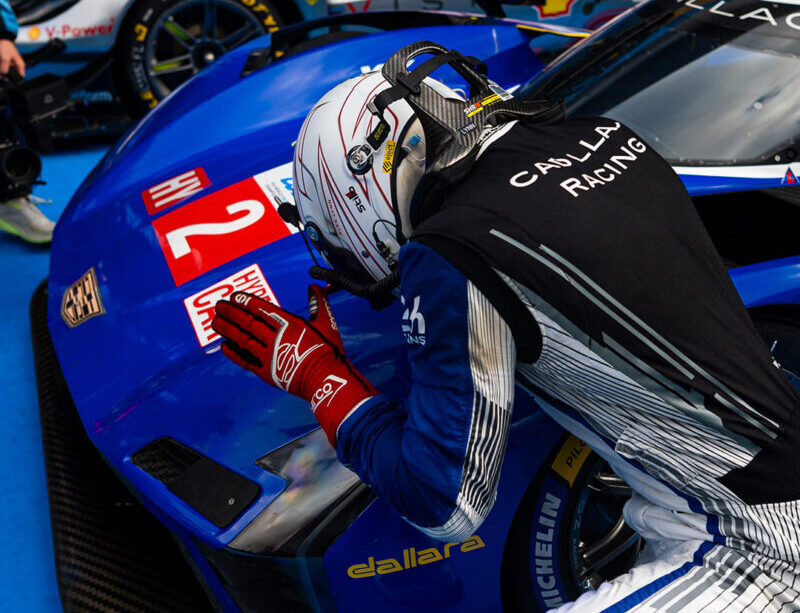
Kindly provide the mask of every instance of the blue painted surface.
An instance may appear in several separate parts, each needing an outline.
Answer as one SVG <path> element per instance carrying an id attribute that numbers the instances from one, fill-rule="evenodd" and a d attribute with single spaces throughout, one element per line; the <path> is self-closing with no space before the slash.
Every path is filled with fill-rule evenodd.
<path id="1" fill-rule="evenodd" d="M 55 577 L 41 440 L 28 311 L 29 302 L 35 287 L 48 275 L 50 251 L 47 247 L 32 246 L 8 234 L 0 233 L 0 284 L 4 290 L 0 305 L 0 394 L 0 527 L 0 610 L 6 612 L 43 612 L 60 611 Z M 77 153 L 49 155 L 44 160 L 43 178 L 49 183 L 34 190 L 37 195 L 54 200 L 52 204 L 42 206 L 43 213 L 55 220 L 66 206 L 68 198 L 88 171 L 100 158 L 102 151 L 95 149 Z"/>
<path id="2" fill-rule="evenodd" d="M 218 547 L 228 543 L 285 488 L 285 481 L 255 465 L 254 460 L 318 427 L 305 402 L 267 386 L 217 353 L 200 348 L 183 300 L 254 264 L 259 265 L 281 306 L 300 313 L 307 309 L 309 256 L 298 234 L 260 245 L 185 282 L 174 279 L 152 224 L 188 211 L 193 216 L 180 226 L 226 221 L 225 216 L 201 219 L 211 200 L 199 201 L 266 170 L 291 162 L 292 145 L 307 110 L 333 85 L 385 59 L 386 52 L 419 40 L 436 40 L 445 46 L 464 48 L 487 61 L 494 79 L 506 88 L 519 82 L 516 78 L 541 68 L 541 62 L 529 49 L 529 37 L 514 26 L 473 26 L 419 28 L 360 37 L 294 56 L 240 79 L 239 75 L 250 51 L 268 44 L 267 36 L 232 52 L 171 95 L 104 159 L 95 175 L 77 193 L 54 237 L 49 325 L 65 376 L 93 442 L 135 487 L 151 510 L 165 514 L 168 525 Z M 262 495 L 229 527 L 218 529 L 151 476 L 129 462 L 131 454 L 159 436 L 171 436 L 259 484 Z M 365 301 L 337 293 L 332 301 L 351 359 L 382 391 L 399 396 L 405 379 L 397 374 L 406 356 L 398 326 L 399 305 L 374 314 Z M 91 268 L 95 269 L 106 313 L 69 329 L 58 313 L 63 292 Z M 148 188 L 202 165 L 211 185 L 173 206 L 149 214 L 140 194 Z M 223 237 L 199 235 L 189 242 L 211 252 Z M 269 230 L 286 229 L 278 217 Z M 284 169 L 276 179 L 289 178 L 292 171 Z M 192 261 L 202 261 L 205 255 L 191 255 Z M 226 205 L 252 196 L 241 195 Z"/>
<path id="3" fill-rule="evenodd" d="M 50 325 L 64 370 L 92 440 L 162 520 L 185 537 L 191 535 L 217 547 L 227 543 L 284 488 L 282 479 L 254 465 L 254 460 L 316 427 L 306 404 L 274 390 L 225 360 L 219 353 L 209 355 L 198 346 L 182 300 L 253 263 L 259 263 L 282 306 L 302 313 L 309 259 L 298 237 L 288 237 L 246 253 L 183 284 L 174 282 L 151 224 L 222 188 L 291 160 L 291 144 L 307 108 L 335 82 L 358 73 L 360 66 L 385 59 L 385 50 L 427 37 L 489 59 L 491 75 L 506 87 L 541 65 L 528 51 L 527 39 L 514 28 L 475 26 L 423 29 L 364 37 L 299 55 L 239 81 L 238 76 L 249 48 L 266 44 L 263 39 L 222 59 L 219 64 L 177 92 L 108 158 L 102 172 L 83 188 L 59 229 L 54 247 Z M 220 531 L 153 479 L 130 463 L 130 454 L 157 436 L 172 436 L 260 484 L 261 496 L 234 524 Z M 362 301 L 337 294 L 333 303 L 350 354 L 357 366 L 384 391 L 401 396 L 403 354 L 396 307 L 374 315 Z M 377 504 L 353 528 L 354 548 L 342 552 L 342 559 L 326 558 L 326 568 L 339 568 L 332 587 L 339 597 L 359 603 L 367 593 L 377 602 L 400 606 L 403 590 L 395 591 L 397 580 L 413 596 L 415 574 L 399 574 L 375 586 L 345 581 L 347 565 L 368 559 L 377 535 L 386 535 L 379 545 L 390 555 L 420 536 L 396 517 L 386 515 Z M 478 576 L 477 564 L 492 556 L 495 571 L 504 531 L 529 476 L 534 474 L 553 442 L 553 432 L 539 427 L 520 439 L 517 480 L 507 478 L 516 463 L 508 462 L 502 479 L 511 486 L 503 490 L 489 524 L 486 549 L 453 562 L 453 569 L 464 562 L 464 577 Z M 37 439 L 21 454 L 3 450 L 0 465 L 19 470 L 20 458 L 39 463 L 39 489 L 17 474 L 3 492 L 41 491 L 40 500 L 25 506 L 12 499 L 6 507 L 24 508 L 27 518 L 34 517 L 42 543 L 49 543 L 27 323 L 5 361 L 22 365 L 4 370 L 7 388 L 28 375 L 28 432 Z M 95 267 L 107 313 L 69 330 L 57 314 L 62 292 L 91 267 Z M 150 218 L 139 196 L 142 190 L 202 164 L 214 186 Z M 24 256 L 41 258 L 43 271 L 28 271 L 17 301 L 4 306 L 21 322 L 27 322 L 27 301 L 36 283 L 46 272 L 46 254 L 26 251 Z M 478 600 L 460 580 L 458 590 L 447 602 L 458 611 Z M 25 539 L 31 531 L 20 525 L 5 551 L 33 549 Z M 0 575 L 18 578 L 21 566 L 14 557 Z M 49 610 L 41 608 L 9 603 L 3 610 Z M 12 285 L 18 266 L 6 269 L 6 286 Z M 43 584 L 55 589 L 52 569 Z"/>
<path id="4" fill-rule="evenodd" d="M 800 255 L 776 260 L 762 262 L 734 269 L 730 272 L 732 279 L 746 306 L 750 308 L 771 305 L 800 304 Z"/>

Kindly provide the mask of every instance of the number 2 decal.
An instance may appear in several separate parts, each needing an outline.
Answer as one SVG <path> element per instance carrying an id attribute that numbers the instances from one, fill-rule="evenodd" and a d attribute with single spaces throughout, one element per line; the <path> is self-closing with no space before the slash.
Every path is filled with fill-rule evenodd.
<path id="1" fill-rule="evenodd" d="M 276 208 L 255 180 L 251 178 L 222 189 L 181 207 L 154 220 L 152 226 L 175 282 L 179 286 L 219 266 L 289 235 L 291 231 L 277 213 Z"/>
<path id="2" fill-rule="evenodd" d="M 226 210 L 230 216 L 245 210 L 245 215 L 230 221 L 213 223 L 200 223 L 187 226 L 168 232 L 165 237 L 175 259 L 191 254 L 191 249 L 187 239 L 191 236 L 221 235 L 235 232 L 254 223 L 263 217 L 266 209 L 262 203 L 256 200 L 247 200 L 226 206 Z"/>

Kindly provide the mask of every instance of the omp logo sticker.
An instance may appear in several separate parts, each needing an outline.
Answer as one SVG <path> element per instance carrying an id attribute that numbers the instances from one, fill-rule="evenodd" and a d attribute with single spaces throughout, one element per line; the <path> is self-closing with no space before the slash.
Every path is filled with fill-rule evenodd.
<path id="1" fill-rule="evenodd" d="M 791 168 L 787 168 L 786 172 L 782 181 L 782 184 L 792 185 L 796 185 L 798 182 L 797 178 Z"/>
<path id="2" fill-rule="evenodd" d="M 151 223 L 176 285 L 179 286 L 219 266 L 296 232 L 296 228 L 285 223 L 277 213 L 277 205 L 261 187 L 255 178 L 250 178 L 207 195 L 168 213 Z"/>
<path id="3" fill-rule="evenodd" d="M 221 338 L 210 326 L 215 314 L 215 306 L 218 301 L 226 299 L 236 292 L 245 292 L 263 299 L 280 306 L 275 294 L 266 280 L 258 264 L 253 264 L 186 298 L 184 304 L 200 346 L 204 347 Z"/>
<path id="4" fill-rule="evenodd" d="M 426 327 L 424 315 L 419 311 L 420 297 L 416 295 L 413 299 L 410 307 L 406 306 L 402 316 L 402 321 L 401 328 L 407 343 L 411 345 L 425 345 L 426 339 Z M 401 301 L 404 306 L 406 305 L 405 297 L 401 296 Z"/>
<path id="5" fill-rule="evenodd" d="M 357 579 L 371 577 L 397 572 L 442 561 L 451 557 L 454 548 L 456 552 L 466 553 L 486 546 L 483 540 L 476 534 L 461 543 L 447 543 L 441 548 L 434 547 L 418 550 L 412 547 L 402 550 L 400 559 L 391 557 L 377 560 L 371 555 L 366 563 L 352 565 L 347 570 L 347 574 L 350 578 Z"/>
<path id="6" fill-rule="evenodd" d="M 589 448 L 583 441 L 572 435 L 570 435 L 565 443 L 560 450 L 552 464 L 552 469 L 561 476 L 572 486 L 577 475 L 584 463 L 591 453 Z"/>
<path id="7" fill-rule="evenodd" d="M 156 185 L 140 193 L 149 214 L 152 215 L 195 194 L 211 184 L 203 168 L 199 167 L 178 175 Z"/>
<path id="8" fill-rule="evenodd" d="M 61 305 L 61 317 L 69 327 L 73 328 L 91 318 L 106 313 L 101 297 L 94 268 L 90 268 L 84 275 L 64 292 Z"/>

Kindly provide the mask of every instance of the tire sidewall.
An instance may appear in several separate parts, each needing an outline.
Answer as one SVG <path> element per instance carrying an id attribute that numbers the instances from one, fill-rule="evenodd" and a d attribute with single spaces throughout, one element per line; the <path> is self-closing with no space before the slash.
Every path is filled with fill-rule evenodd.
<path id="1" fill-rule="evenodd" d="M 577 549 L 578 519 L 586 502 L 585 484 L 601 460 L 587 445 L 572 435 L 566 435 L 554 448 L 530 484 L 519 505 L 506 542 L 501 573 L 503 609 L 506 613 L 530 613 L 543 612 L 574 600 L 580 591 L 574 580 L 570 558 Z"/>

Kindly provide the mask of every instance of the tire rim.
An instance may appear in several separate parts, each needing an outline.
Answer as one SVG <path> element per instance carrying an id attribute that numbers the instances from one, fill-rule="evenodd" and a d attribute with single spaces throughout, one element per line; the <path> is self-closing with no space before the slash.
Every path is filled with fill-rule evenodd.
<path id="1" fill-rule="evenodd" d="M 182 83 L 208 66 L 228 51 L 266 32 L 264 25 L 244 7 L 229 0 L 188 0 L 174 4 L 160 16 L 155 26 L 148 35 L 145 52 L 145 66 L 152 90 L 163 98 Z"/>
<path id="2" fill-rule="evenodd" d="M 570 529 L 569 562 L 573 583 L 582 592 L 595 589 L 604 581 L 612 579 L 626 572 L 633 565 L 644 543 L 643 538 L 625 524 L 621 510 L 632 493 L 631 488 L 609 468 L 606 462 L 598 458 L 586 486 L 583 490 L 575 508 Z"/>

